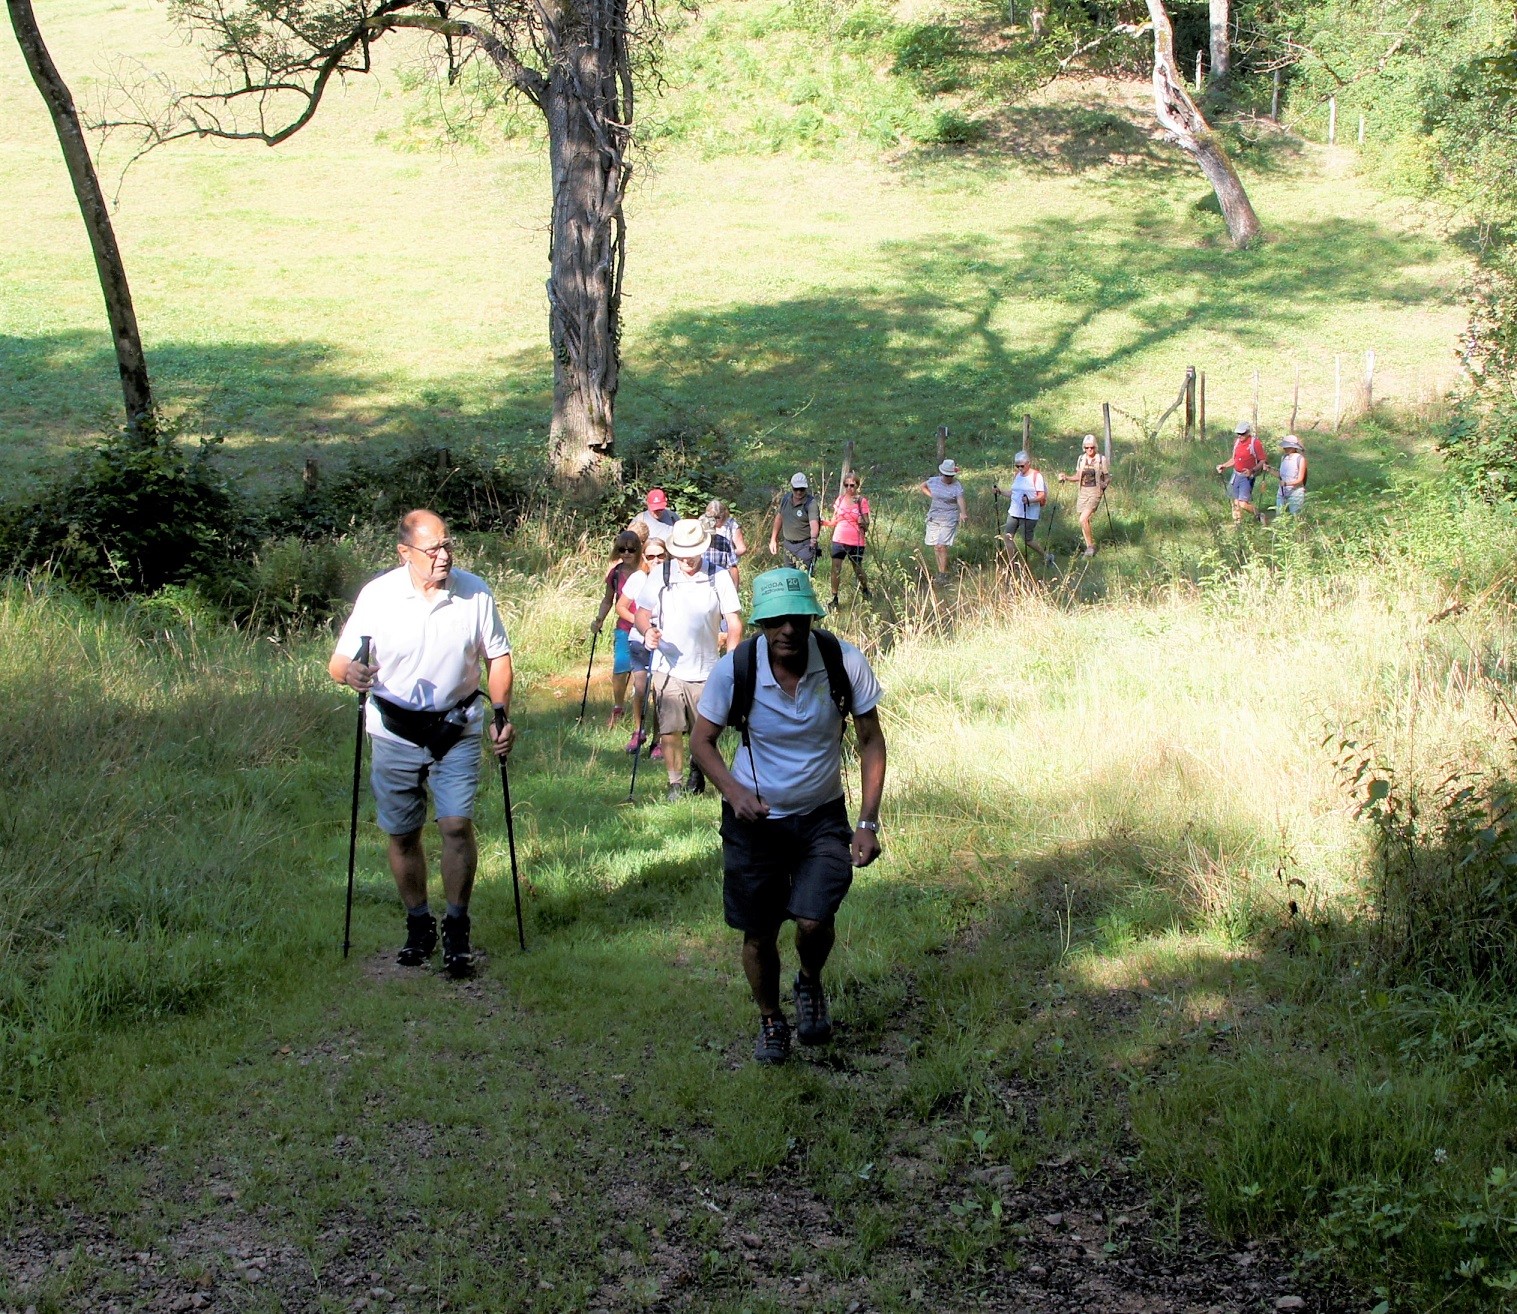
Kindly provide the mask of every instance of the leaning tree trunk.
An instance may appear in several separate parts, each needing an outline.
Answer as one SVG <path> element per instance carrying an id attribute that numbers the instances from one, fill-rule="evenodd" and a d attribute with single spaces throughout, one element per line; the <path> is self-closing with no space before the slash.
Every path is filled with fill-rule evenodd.
<path id="1" fill-rule="evenodd" d="M 614 406 L 619 381 L 620 309 L 625 252 L 625 231 L 622 206 L 631 169 L 627 156 L 632 120 L 632 91 L 626 56 L 626 6 L 619 0 L 591 0 L 560 13 L 579 30 L 562 31 L 562 45 L 542 100 L 548 127 L 553 189 L 549 283 L 550 342 L 554 358 L 554 396 L 549 453 L 556 482 L 583 495 L 592 495 L 618 476 L 614 455 Z"/>
<path id="2" fill-rule="evenodd" d="M 1230 71 L 1230 0 L 1210 0 L 1209 8 L 1210 34 L 1209 48 L 1211 77 L 1215 80 L 1227 76 Z"/>
<path id="3" fill-rule="evenodd" d="M 1260 235 L 1261 227 L 1245 190 L 1219 138 L 1186 91 L 1175 64 L 1173 30 L 1162 0 L 1146 0 L 1154 31 L 1155 57 L 1153 78 L 1156 118 L 1172 139 L 1196 161 L 1214 189 L 1234 247 L 1244 248 Z"/>
<path id="4" fill-rule="evenodd" d="M 69 89 L 53 63 L 36 22 L 30 0 L 7 0 L 12 25 L 28 68 L 50 112 L 92 249 L 113 339 L 129 429 L 144 439 L 154 433 L 154 408 L 150 381 L 124 266 L 106 204 Z"/>

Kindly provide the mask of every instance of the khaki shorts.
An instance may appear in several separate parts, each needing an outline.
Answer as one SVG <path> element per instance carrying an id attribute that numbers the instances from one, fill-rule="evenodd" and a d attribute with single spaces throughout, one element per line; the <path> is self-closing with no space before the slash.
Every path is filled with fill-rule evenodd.
<path id="1" fill-rule="evenodd" d="M 680 734 L 694 729 L 698 704 L 704 689 L 705 681 L 687 682 L 676 677 L 655 672 L 651 677 L 656 694 L 655 711 L 658 735 Z"/>
<path id="2" fill-rule="evenodd" d="M 1077 498 L 1077 516 L 1083 518 L 1086 514 L 1094 511 L 1099 505 L 1104 491 L 1098 485 L 1090 487 L 1080 487 Z"/>

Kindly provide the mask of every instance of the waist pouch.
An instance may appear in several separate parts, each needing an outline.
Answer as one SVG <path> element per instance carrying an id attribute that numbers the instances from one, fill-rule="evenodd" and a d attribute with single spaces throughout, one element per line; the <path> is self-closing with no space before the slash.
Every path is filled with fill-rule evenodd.
<path id="1" fill-rule="evenodd" d="M 475 700 L 483 695 L 477 690 L 443 712 L 408 708 L 376 694 L 371 695 L 378 708 L 381 721 L 387 730 L 410 743 L 427 750 L 438 761 L 460 740 L 468 726 L 468 713 Z"/>

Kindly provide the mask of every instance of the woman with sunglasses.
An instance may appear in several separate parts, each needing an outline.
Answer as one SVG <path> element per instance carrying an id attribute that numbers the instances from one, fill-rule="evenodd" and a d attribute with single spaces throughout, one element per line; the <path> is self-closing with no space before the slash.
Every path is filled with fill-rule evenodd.
<path id="1" fill-rule="evenodd" d="M 831 517 L 822 521 L 823 527 L 831 527 L 831 598 L 827 609 L 834 613 L 838 608 L 842 562 L 846 559 L 851 562 L 859 583 L 861 595 L 868 601 L 870 593 L 863 565 L 866 539 L 870 523 L 870 510 L 868 499 L 860 495 L 860 480 L 857 474 L 850 472 L 843 477 L 841 492 L 834 502 Z"/>
<path id="2" fill-rule="evenodd" d="M 643 722 L 643 712 L 648 686 L 651 656 L 644 642 L 644 634 L 634 626 L 638 598 L 647 574 L 654 570 L 662 570 L 667 557 L 665 541 L 651 537 L 642 550 L 637 564 L 620 586 L 615 606 L 619 621 L 628 625 L 628 648 L 633 696 L 634 731 L 625 749 L 630 754 L 637 753 L 647 738 Z M 661 748 L 655 744 L 651 757 L 662 758 Z"/>
<path id="3" fill-rule="evenodd" d="M 617 534 L 613 544 L 612 563 L 605 577 L 603 598 L 591 630 L 592 634 L 599 635 L 607 616 L 616 606 L 622 587 L 628 579 L 637 573 L 641 565 L 642 543 L 633 531 L 623 531 Z M 631 622 L 621 617 L 619 610 L 614 635 L 613 704 L 607 728 L 614 728 L 623 717 L 625 691 L 633 669 L 629 646 Z"/>
<path id="4" fill-rule="evenodd" d="M 1076 509 L 1085 545 L 1083 556 L 1094 557 L 1096 551 L 1091 522 L 1110 482 L 1110 474 L 1105 458 L 1098 454 L 1096 437 L 1092 434 L 1086 434 L 1082 442 L 1082 453 L 1077 461 L 1074 475 L 1067 475 L 1062 471 L 1057 475 L 1059 483 L 1072 482 L 1079 486 Z"/>
<path id="5" fill-rule="evenodd" d="M 1008 516 L 1003 529 L 1009 552 L 1015 552 L 1017 535 L 1021 533 L 1025 549 L 1031 551 L 1041 511 L 1047 500 L 1046 482 L 1040 471 L 1031 464 L 1029 452 L 1019 450 L 1014 457 L 1015 476 L 1009 489 L 1004 490 L 997 485 L 993 489 L 997 496 L 1005 496 L 1008 502 Z"/>

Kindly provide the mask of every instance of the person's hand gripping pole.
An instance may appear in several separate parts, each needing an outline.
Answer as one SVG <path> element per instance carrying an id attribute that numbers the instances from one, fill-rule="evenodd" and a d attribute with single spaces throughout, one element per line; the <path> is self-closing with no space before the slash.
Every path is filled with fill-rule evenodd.
<path id="1" fill-rule="evenodd" d="M 350 948 L 351 918 L 354 893 L 359 800 L 367 699 L 371 675 L 369 671 L 371 636 L 363 636 L 354 665 L 364 669 L 349 676 L 347 682 L 358 689 L 359 695 L 353 772 L 350 836 L 342 957 L 347 958 Z M 361 677 L 358 687 L 353 685 L 354 676 Z"/>

